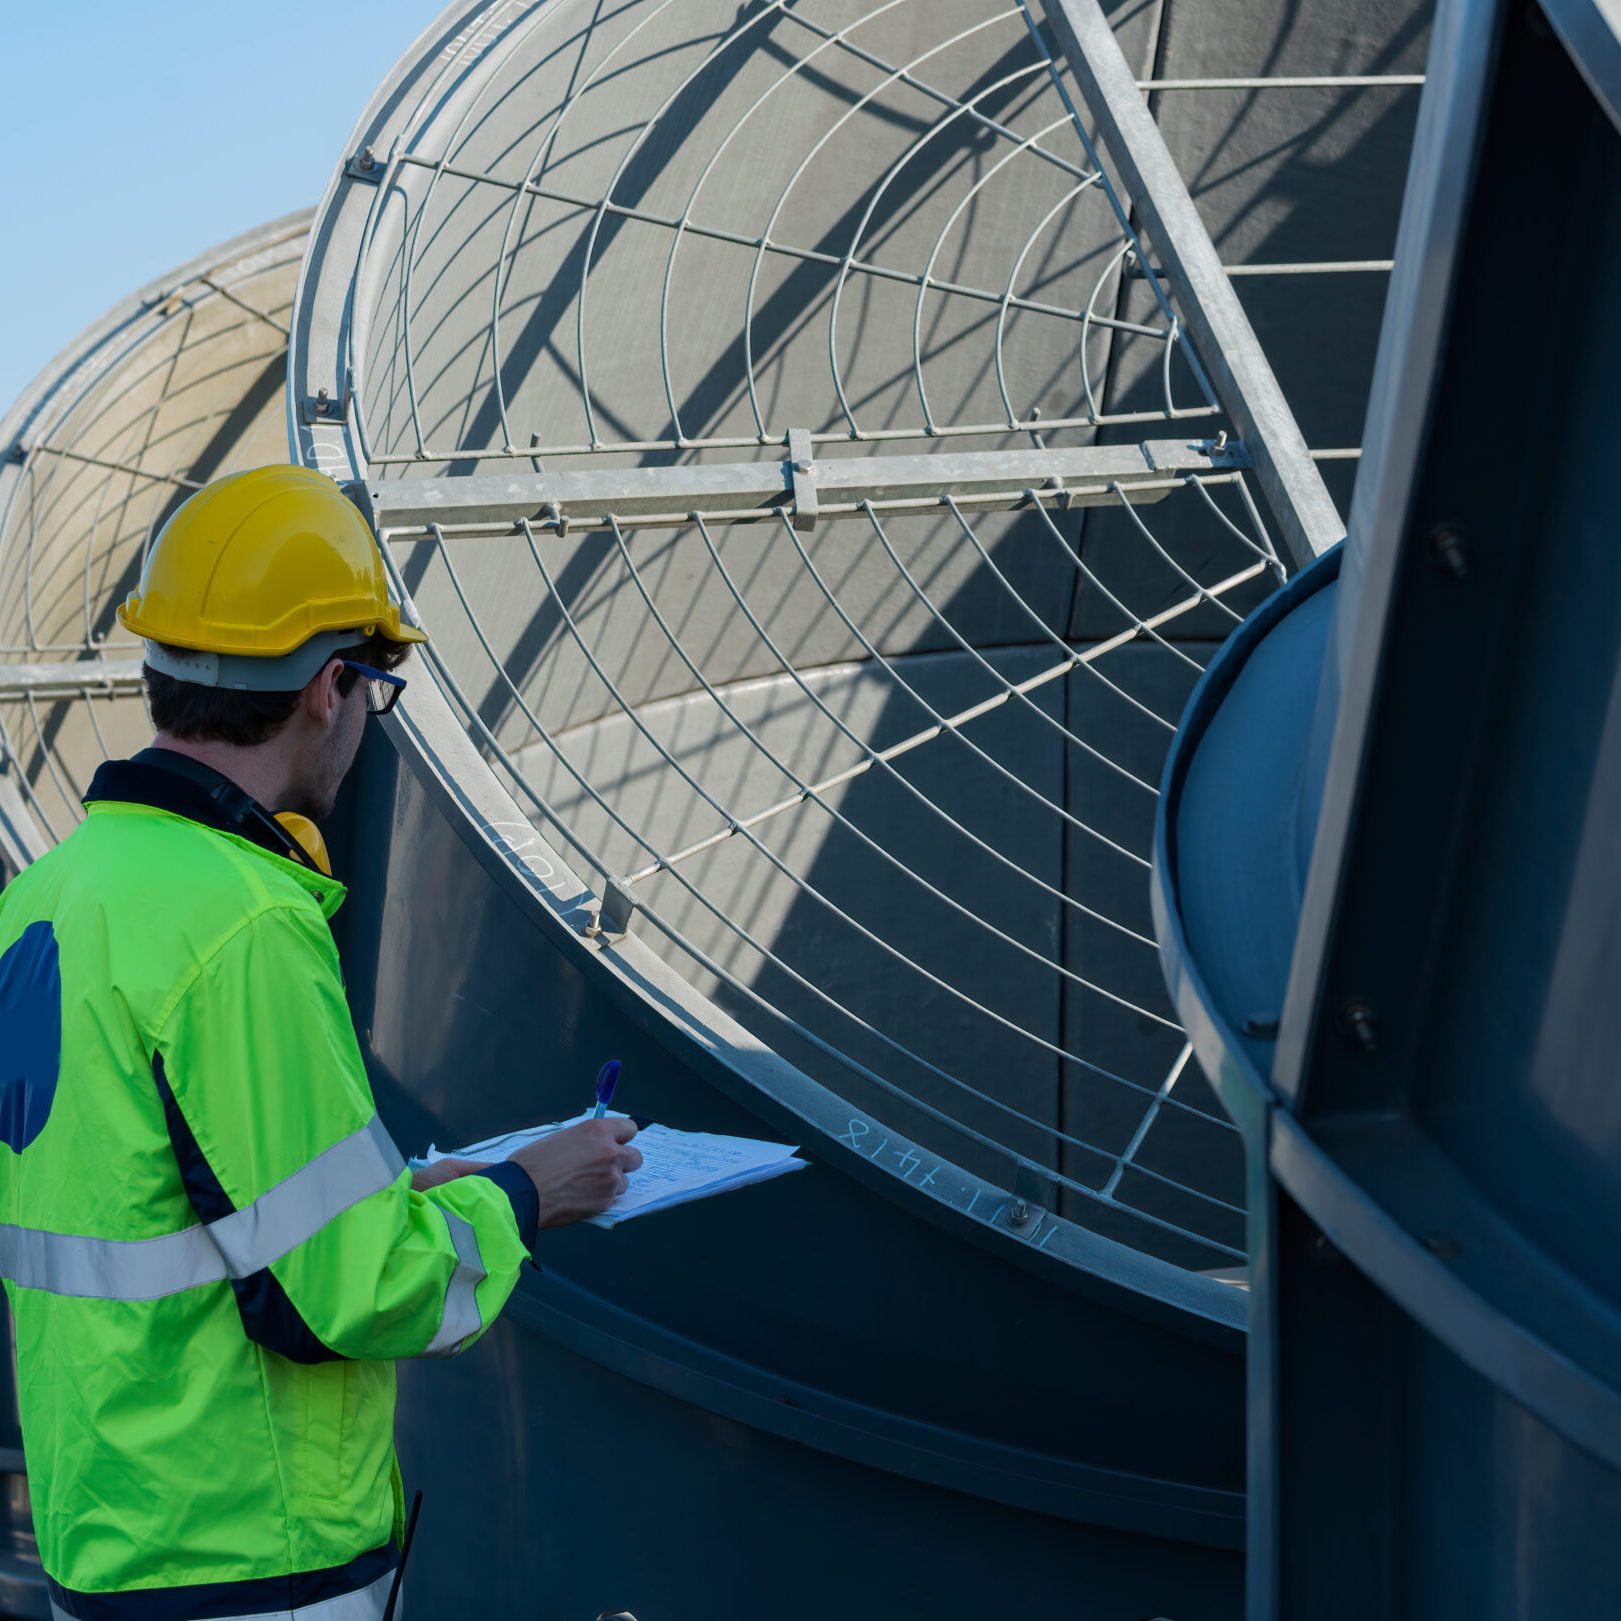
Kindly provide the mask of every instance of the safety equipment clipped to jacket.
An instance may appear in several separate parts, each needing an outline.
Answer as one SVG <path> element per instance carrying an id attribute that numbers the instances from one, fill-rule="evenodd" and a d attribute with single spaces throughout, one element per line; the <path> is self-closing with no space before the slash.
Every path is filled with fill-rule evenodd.
<path id="1" fill-rule="evenodd" d="M 92 793 L 86 822 L 0 893 L 0 1262 L 14 1314 L 24 1439 L 39 1546 L 59 1616 L 264 1616 L 348 1594 L 332 1615 L 380 1615 L 401 1499 L 392 1446 L 394 1358 L 451 1353 L 477 1337 L 505 1303 L 526 1252 L 514 1203 L 497 1181 L 473 1175 L 418 1194 L 372 1104 L 327 922 L 345 893 L 337 881 L 239 837 L 155 806 Z"/>

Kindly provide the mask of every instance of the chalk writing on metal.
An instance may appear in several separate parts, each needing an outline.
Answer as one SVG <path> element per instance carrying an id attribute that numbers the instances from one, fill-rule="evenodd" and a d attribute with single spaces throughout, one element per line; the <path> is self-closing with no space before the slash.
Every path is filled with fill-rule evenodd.
<path id="1" fill-rule="evenodd" d="M 838 1140 L 846 1143 L 853 1149 L 858 1149 L 863 1138 L 869 1134 L 870 1128 L 866 1121 L 853 1118 L 849 1122 L 847 1131 L 839 1136 Z"/>

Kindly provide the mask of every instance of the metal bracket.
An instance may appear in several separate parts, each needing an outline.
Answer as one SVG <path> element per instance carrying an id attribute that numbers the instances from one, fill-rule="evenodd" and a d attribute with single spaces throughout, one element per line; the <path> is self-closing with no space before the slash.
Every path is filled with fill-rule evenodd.
<path id="1" fill-rule="evenodd" d="M 348 423 L 352 394 L 352 374 L 348 374 L 339 400 L 333 400 L 326 388 L 319 389 L 313 398 L 307 397 L 300 402 L 300 418 L 306 425 Z"/>
<path id="2" fill-rule="evenodd" d="M 48 700 L 96 696 L 133 696 L 144 692 L 141 658 L 118 660 L 96 659 L 24 664 L 0 664 L 0 699 L 30 698 Z M 0 750 L 0 775 L 8 769 L 8 756 Z"/>
<path id="3" fill-rule="evenodd" d="M 1028 1166 L 1020 1165 L 1015 1176 L 1012 1194 L 998 1221 L 1026 1238 L 1033 1237 L 1044 1223 L 1055 1197 L 1054 1183 Z"/>
<path id="4" fill-rule="evenodd" d="M 376 154 L 373 148 L 367 145 L 358 154 L 352 155 L 345 165 L 344 172 L 346 177 L 372 184 L 379 184 L 387 166 Z"/>
<path id="5" fill-rule="evenodd" d="M 937 453 L 896 457 L 854 455 L 812 461 L 807 430 L 791 430 L 794 461 L 769 460 L 740 463 L 684 463 L 653 467 L 577 469 L 567 464 L 548 471 L 384 480 L 372 487 L 377 525 L 397 537 L 438 526 L 507 528 L 525 520 L 555 527 L 571 522 L 606 527 L 602 514 L 613 512 L 620 521 L 646 520 L 678 525 L 697 509 L 714 521 L 777 521 L 793 499 L 790 523 L 802 532 L 821 522 L 862 518 L 865 502 L 943 506 L 946 495 L 982 508 L 1022 509 L 1061 490 L 1069 506 L 1162 501 L 1189 476 L 1214 470 L 1204 443 L 1186 438 L 1051 449 Z M 1241 441 L 1232 441 L 1234 457 L 1247 452 Z"/>
<path id="6" fill-rule="evenodd" d="M 810 431 L 803 428 L 789 428 L 788 433 L 789 464 L 794 504 L 791 523 L 796 532 L 807 533 L 815 530 L 819 514 L 816 474 Z"/>
<path id="7" fill-rule="evenodd" d="M 631 918 L 636 908 L 635 897 L 618 882 L 610 878 L 606 881 L 603 901 L 593 916 L 592 922 L 582 931 L 587 939 L 618 939 L 628 933 Z"/>
<path id="8" fill-rule="evenodd" d="M 631 918 L 636 908 L 636 901 L 633 895 L 614 880 L 610 879 L 606 882 L 601 918 L 605 932 L 621 936 L 628 932 Z"/>

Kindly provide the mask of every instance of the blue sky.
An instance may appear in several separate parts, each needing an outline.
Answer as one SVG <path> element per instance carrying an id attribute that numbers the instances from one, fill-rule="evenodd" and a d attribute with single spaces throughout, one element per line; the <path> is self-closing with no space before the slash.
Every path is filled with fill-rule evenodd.
<path id="1" fill-rule="evenodd" d="M 22 0 L 7 6 L 0 60 L 0 149 L 7 157 L 0 248 L 0 415 L 51 357 L 103 311 L 149 280 L 240 231 L 318 201 L 356 119 L 393 63 L 442 8 L 442 0 L 149 0 Z"/>

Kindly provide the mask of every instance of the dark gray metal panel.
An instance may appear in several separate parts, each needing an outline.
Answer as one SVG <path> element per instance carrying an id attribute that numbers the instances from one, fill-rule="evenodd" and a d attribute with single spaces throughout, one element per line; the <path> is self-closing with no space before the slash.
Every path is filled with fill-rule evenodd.
<path id="1" fill-rule="evenodd" d="M 1119 1621 L 1162 1615 L 1181 1621 L 1226 1621 L 1240 1612 L 1243 1565 L 1236 1556 L 1019 1512 L 822 1454 L 614 1374 L 527 1326 L 528 1302 L 520 1298 L 486 1345 L 456 1364 L 402 1370 L 402 1407 L 411 1414 L 430 1404 L 445 1428 L 480 1436 L 474 1467 L 497 1469 L 511 1491 L 434 1490 L 445 1477 L 445 1442 L 424 1424 L 403 1427 L 400 1450 L 407 1477 L 428 1483 L 410 1587 L 412 1607 L 433 1616 L 457 1614 L 472 1563 L 489 1576 L 477 1594 L 488 1615 L 566 1621 L 622 1607 L 664 1621 L 771 1616 L 786 1621 L 926 1615 L 963 1621 L 1025 1610 Z"/>
<path id="2" fill-rule="evenodd" d="M 1621 1510 L 1621 1476 L 1569 1442 L 1414 1323 L 1285 1196 L 1281 1220 L 1280 1383 L 1267 1396 L 1283 1440 L 1282 1529 L 1275 1565 L 1267 1565 L 1249 1613 L 1338 1621 L 1364 1617 L 1558 1617 L 1560 1621 L 1600 1621 L 1615 1614 L 1621 1564 L 1614 1528 Z"/>
<path id="3" fill-rule="evenodd" d="M 1341 899 L 1299 1106 L 1305 1120 L 1401 1099 L 1497 1210 L 1596 1289 L 1614 1288 L 1614 1270 L 1592 1234 L 1615 1229 L 1619 1212 L 1605 1167 L 1616 1150 L 1606 1082 L 1592 1064 L 1593 974 L 1603 970 L 1612 861 L 1605 834 L 1612 811 L 1614 672 L 1621 643 L 1621 575 L 1611 538 L 1621 512 L 1608 482 L 1590 475 L 1607 454 L 1606 411 L 1621 352 L 1621 325 L 1606 304 L 1556 298 L 1523 384 L 1534 405 L 1519 452 L 1483 478 L 1471 415 L 1493 370 L 1491 339 L 1500 298 L 1527 270 L 1505 195 L 1559 153 L 1583 154 L 1566 179 L 1567 229 L 1554 253 L 1538 249 L 1539 270 L 1555 289 L 1587 287 L 1597 265 L 1621 262 L 1621 144 L 1552 35 L 1516 17 L 1502 59 L 1437 394 L 1434 425 L 1405 534 L 1384 539 L 1383 601 L 1366 597 L 1362 625 L 1384 608 L 1385 645 L 1378 683 L 1347 690 L 1370 723 L 1360 796 L 1339 856 Z M 1376 1051 L 1366 1053 L 1337 1034 L 1336 1012 L 1349 996 L 1364 997 L 1379 1031 Z M 1468 539 L 1461 579 L 1425 543 L 1442 522 Z M 1527 1165 L 1560 1166 L 1556 1202 Z"/>
<path id="4" fill-rule="evenodd" d="M 1537 9 L 1457 0 L 1443 10 L 1399 260 L 1406 300 L 1384 341 L 1372 426 L 1379 478 L 1360 495 L 1324 671 L 1339 710 L 1269 1103 L 1253 1050 L 1222 1029 L 1220 938 L 1205 939 L 1203 1011 L 1218 1074 L 1278 1184 L 1257 1206 L 1255 1357 L 1266 1373 L 1252 1426 L 1252 1617 L 1581 1617 L 1613 1614 L 1621 1591 L 1613 1531 L 1621 1494 L 1620 1124 L 1613 1080 L 1621 751 L 1621 503 L 1607 478 L 1609 406 L 1621 360 L 1621 314 L 1587 292 L 1621 261 L 1621 136 Z M 1522 431 L 1486 461 L 1501 309 L 1534 268 L 1518 201 L 1553 166 L 1562 172 L 1560 218 L 1533 253 L 1548 307 L 1518 381 Z M 1226 736 L 1201 702 L 1191 730 L 1228 787 L 1314 807 L 1300 716 L 1294 716 L 1296 774 Z M 1250 627 L 1279 658 L 1299 614 Z M 1237 923 L 1225 945 L 1247 949 Z"/>

